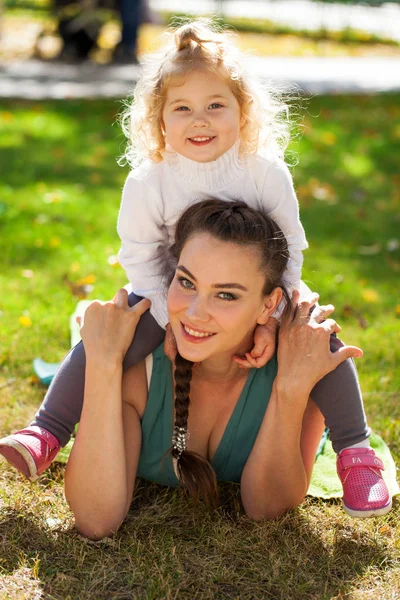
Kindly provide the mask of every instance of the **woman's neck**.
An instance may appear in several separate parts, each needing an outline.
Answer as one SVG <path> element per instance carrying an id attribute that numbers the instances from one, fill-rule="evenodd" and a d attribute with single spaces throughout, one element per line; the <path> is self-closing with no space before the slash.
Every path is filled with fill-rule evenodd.
<path id="1" fill-rule="evenodd" d="M 195 378 L 199 377 L 203 380 L 206 380 L 210 382 L 226 381 L 233 381 L 244 376 L 243 375 L 244 371 L 240 368 L 238 364 L 233 361 L 232 355 L 224 356 L 212 357 L 203 361 L 196 366 L 193 372 Z"/>
<path id="2" fill-rule="evenodd" d="M 243 378 L 247 370 L 242 369 L 232 358 L 237 355 L 244 356 L 247 351 L 250 351 L 254 342 L 254 335 L 252 332 L 249 337 L 239 345 L 241 346 L 223 353 L 211 356 L 198 364 L 194 370 L 194 372 L 204 380 L 217 382 L 218 381 L 232 381 Z"/>

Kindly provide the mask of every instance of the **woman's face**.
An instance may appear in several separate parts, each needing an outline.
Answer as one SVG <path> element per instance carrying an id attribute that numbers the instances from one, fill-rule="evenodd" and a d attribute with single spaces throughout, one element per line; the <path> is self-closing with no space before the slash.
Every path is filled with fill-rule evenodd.
<path id="1" fill-rule="evenodd" d="M 259 257 L 255 249 L 221 241 L 206 233 L 198 233 L 189 238 L 182 251 L 173 281 L 169 289 L 168 298 L 168 308 L 171 326 L 176 340 L 179 353 L 185 358 L 194 362 L 199 362 L 214 356 L 242 354 L 251 349 L 256 325 L 267 321 L 280 299 L 280 290 L 275 290 L 270 296 L 264 297 L 262 291 L 266 280 L 260 270 Z"/>

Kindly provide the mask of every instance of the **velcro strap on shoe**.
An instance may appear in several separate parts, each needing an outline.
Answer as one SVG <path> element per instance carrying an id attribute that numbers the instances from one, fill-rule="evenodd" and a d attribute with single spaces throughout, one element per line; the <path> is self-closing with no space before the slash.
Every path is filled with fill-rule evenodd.
<path id="1" fill-rule="evenodd" d="M 385 470 L 384 464 L 381 459 L 376 456 L 369 454 L 356 454 L 354 455 L 347 455 L 338 457 L 338 461 L 342 469 L 354 468 L 363 467 L 368 467 L 377 468 L 381 470 Z"/>

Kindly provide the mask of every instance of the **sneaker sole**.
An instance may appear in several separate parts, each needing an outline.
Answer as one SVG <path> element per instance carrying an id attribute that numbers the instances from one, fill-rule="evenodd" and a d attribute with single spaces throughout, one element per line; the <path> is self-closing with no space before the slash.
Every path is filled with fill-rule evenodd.
<path id="1" fill-rule="evenodd" d="M 22 444 L 15 440 L 9 440 L 6 445 L 2 444 L 0 447 L 0 454 L 25 477 L 32 482 L 38 479 L 37 468 L 34 459 L 26 448 Z"/>
<path id="2" fill-rule="evenodd" d="M 343 503 L 344 511 L 350 516 L 354 518 L 368 518 L 378 516 L 382 516 L 386 514 L 391 510 L 392 506 L 392 499 L 387 506 L 380 508 L 363 511 L 359 511 L 351 509 Z"/>

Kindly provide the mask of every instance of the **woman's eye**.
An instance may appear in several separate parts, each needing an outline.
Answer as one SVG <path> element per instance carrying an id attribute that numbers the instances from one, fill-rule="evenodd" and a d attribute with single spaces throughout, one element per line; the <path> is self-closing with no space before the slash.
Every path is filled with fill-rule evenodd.
<path id="1" fill-rule="evenodd" d="M 194 285 L 191 281 L 186 278 L 182 277 L 178 277 L 178 281 L 181 288 L 188 290 L 194 289 Z"/>
<path id="2" fill-rule="evenodd" d="M 229 292 L 220 292 L 218 296 L 220 298 L 227 301 L 232 301 L 237 299 L 237 296 Z"/>
<path id="3" fill-rule="evenodd" d="M 219 103 L 212 103 L 210 106 L 210 108 L 219 108 L 223 107 L 223 105 Z"/>

